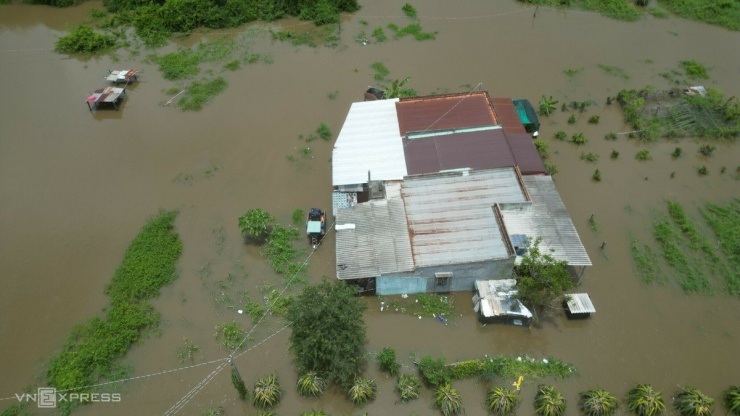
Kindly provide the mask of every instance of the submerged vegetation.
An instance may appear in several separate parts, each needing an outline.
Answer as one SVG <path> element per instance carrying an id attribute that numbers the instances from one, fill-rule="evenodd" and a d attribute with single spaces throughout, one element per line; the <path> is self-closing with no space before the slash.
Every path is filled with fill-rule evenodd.
<path id="1" fill-rule="evenodd" d="M 116 37 L 109 34 L 96 33 L 93 29 L 85 25 L 81 24 L 70 28 L 67 35 L 58 39 L 55 44 L 55 51 L 68 54 L 81 54 L 88 57 L 109 51 L 117 46 Z"/>
<path id="2" fill-rule="evenodd" d="M 628 409 L 638 416 L 663 416 L 666 412 L 666 407 L 662 398 L 662 394 L 658 391 L 654 390 L 652 386 L 648 384 L 638 384 L 628 391 L 626 399 Z"/>
<path id="3" fill-rule="evenodd" d="M 146 224 L 130 244 L 125 253 L 123 260 L 105 290 L 111 301 L 103 317 L 93 317 L 84 324 L 75 327 L 58 354 L 50 358 L 46 374 L 47 385 L 62 390 L 81 393 L 90 391 L 89 386 L 94 385 L 100 378 L 113 379 L 120 378 L 127 370 L 119 361 L 133 344 L 140 341 L 145 334 L 158 326 L 159 316 L 148 300 L 157 297 L 161 288 L 177 278 L 175 264 L 182 251 L 182 243 L 174 228 L 174 221 L 178 214 L 177 210 L 161 213 Z M 65 415 L 82 402 L 72 400 L 60 402 L 60 411 Z"/>
<path id="4" fill-rule="evenodd" d="M 705 95 L 688 93 L 679 89 L 663 91 L 647 87 L 640 90 L 621 90 L 616 97 L 623 109 L 625 121 L 637 130 L 642 140 L 653 141 L 661 137 L 671 138 L 689 136 L 735 140 L 740 136 L 740 103 L 732 98 L 726 100 L 720 91 L 708 88 Z"/>

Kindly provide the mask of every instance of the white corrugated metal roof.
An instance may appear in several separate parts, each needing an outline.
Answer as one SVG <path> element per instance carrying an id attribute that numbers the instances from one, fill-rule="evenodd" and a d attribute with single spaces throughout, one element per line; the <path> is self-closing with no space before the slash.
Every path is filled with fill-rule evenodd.
<path id="1" fill-rule="evenodd" d="M 541 237 L 540 249 L 541 253 L 548 253 L 557 260 L 564 261 L 573 266 L 592 266 L 591 261 L 563 202 L 550 176 L 524 176 L 523 181 L 531 199 L 531 204 L 504 204 L 500 205 L 503 221 L 509 235 L 516 234 L 526 234 L 530 241 L 534 241 L 537 237 Z"/>
<path id="2" fill-rule="evenodd" d="M 407 173 L 405 158 L 396 109 L 397 99 L 382 100 L 353 103 L 335 143 L 332 158 L 332 174 L 333 186 L 368 183 L 368 171 L 371 171 L 371 180 L 401 180 Z"/>
<path id="3" fill-rule="evenodd" d="M 513 167 L 481 171 L 461 172 L 420 177 L 409 177 L 402 184 L 402 193 L 405 204 L 415 263 L 417 267 L 474 262 L 507 257 L 509 254 L 493 210 L 493 203 L 512 202 L 525 202 L 525 197 Z"/>
<path id="4" fill-rule="evenodd" d="M 354 279 L 376 277 L 382 274 L 415 270 L 414 266 L 403 201 L 399 198 L 388 200 L 373 200 L 348 208 L 339 209 L 336 214 L 336 253 L 337 275 L 338 279 Z M 355 227 L 344 227 L 351 224 Z"/>
<path id="5" fill-rule="evenodd" d="M 574 294 L 567 294 L 566 296 L 569 300 L 567 301 L 567 305 L 570 312 L 575 314 L 584 313 L 595 313 L 596 311 L 587 293 L 578 293 Z"/>

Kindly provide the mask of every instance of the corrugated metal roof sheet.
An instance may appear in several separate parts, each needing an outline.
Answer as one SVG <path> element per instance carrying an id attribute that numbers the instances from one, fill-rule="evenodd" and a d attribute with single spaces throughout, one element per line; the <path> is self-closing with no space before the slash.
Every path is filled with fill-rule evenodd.
<path id="1" fill-rule="evenodd" d="M 380 276 L 381 274 L 414 270 L 414 266 L 403 201 L 399 197 L 388 200 L 374 200 L 359 204 L 351 208 L 339 209 L 336 214 L 336 223 L 338 227 L 336 234 L 336 253 L 337 275 L 338 279 L 354 279 Z M 355 224 L 354 228 L 341 229 L 348 224 Z"/>
<path id="2" fill-rule="evenodd" d="M 474 93 L 453 94 L 437 96 L 406 98 L 401 99 L 396 105 L 398 116 L 398 123 L 403 136 L 410 132 L 415 132 L 456 128 L 498 125 L 496 117 L 491 106 L 487 92 L 472 92 Z"/>
<path id="3" fill-rule="evenodd" d="M 414 261 L 417 267 L 474 262 L 507 257 L 509 253 L 496 219 L 493 209 L 494 202 L 524 202 L 525 197 L 514 168 L 505 168 L 492 170 L 448 173 L 431 176 L 408 177 L 402 184 L 401 192 L 405 203 Z"/>
<path id="4" fill-rule="evenodd" d="M 551 176 L 524 176 L 523 181 L 531 199 L 531 203 L 519 204 L 501 205 L 500 209 L 505 227 L 509 234 L 526 234 L 532 241 L 538 237 L 542 238 L 540 245 L 541 252 L 551 254 L 555 259 L 564 261 L 573 266 L 591 266 L 592 264 L 565 206 L 556 188 Z"/>
<path id="5" fill-rule="evenodd" d="M 334 186 L 367 183 L 369 170 L 373 180 L 401 180 L 407 173 L 396 111 L 396 99 L 353 103 L 336 141 L 332 156 L 332 178 Z"/>
<path id="6" fill-rule="evenodd" d="M 546 174 L 547 170 L 541 157 L 535 146 L 533 141 L 529 134 L 525 133 L 521 134 L 506 133 L 506 134 L 513 157 L 522 174 L 525 175 L 531 175 Z"/>
<path id="7" fill-rule="evenodd" d="M 442 136 L 430 137 L 410 140 L 403 139 L 407 170 L 409 175 L 434 173 L 444 170 L 464 168 L 479 169 L 489 169 L 515 166 L 515 160 L 503 131 L 499 128 L 490 130 L 449 134 Z"/>
<path id="8" fill-rule="evenodd" d="M 513 133 L 514 134 L 525 134 L 526 131 L 516 110 L 511 98 L 492 98 L 491 101 L 493 105 L 493 109 L 498 120 L 507 134 Z"/>

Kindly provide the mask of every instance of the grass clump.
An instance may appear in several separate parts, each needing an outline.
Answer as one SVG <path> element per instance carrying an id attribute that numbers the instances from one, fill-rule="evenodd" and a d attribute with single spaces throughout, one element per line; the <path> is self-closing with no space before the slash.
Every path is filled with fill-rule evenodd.
<path id="1" fill-rule="evenodd" d="M 597 12 L 603 15 L 614 19 L 626 21 L 634 21 L 640 18 L 643 14 L 641 10 L 635 6 L 632 1 L 622 0 L 594 1 L 584 0 L 518 0 L 521 2 L 550 6 L 556 8 L 562 8 L 563 6 Z"/>
<path id="2" fill-rule="evenodd" d="M 714 399 L 710 398 L 697 389 L 696 388 L 687 386 L 688 387 L 682 387 L 676 394 L 674 398 L 674 407 L 678 414 L 682 416 L 711 416 L 713 413 Z"/>
<path id="3" fill-rule="evenodd" d="M 332 134 L 331 130 L 327 124 L 323 122 L 321 122 L 319 126 L 316 130 L 316 132 L 320 138 L 326 141 L 327 141 L 331 140 L 332 136 Z"/>
<path id="4" fill-rule="evenodd" d="M 654 390 L 652 386 L 648 384 L 638 384 L 628 391 L 626 399 L 628 409 L 638 416 L 663 416 L 666 412 L 666 407 L 660 392 Z"/>
<path id="5" fill-rule="evenodd" d="M 441 411 L 444 416 L 457 415 L 455 414 L 464 413 L 464 409 L 462 405 L 461 397 L 456 389 L 452 388 L 450 384 L 445 384 L 445 385 L 438 387 L 434 393 L 433 398 L 433 405 Z"/>
<path id="6" fill-rule="evenodd" d="M 646 161 L 652 159 L 652 158 L 648 149 L 642 149 L 636 153 L 635 158 L 636 159 L 640 161 Z"/>
<path id="7" fill-rule="evenodd" d="M 215 332 L 214 337 L 220 341 L 222 346 L 232 351 L 242 346 L 242 341 L 244 337 L 244 332 L 236 321 L 231 321 L 233 322 L 217 325 L 215 327 Z"/>
<path id="8" fill-rule="evenodd" d="M 197 75 L 199 72 L 200 56 L 195 52 L 190 49 L 182 48 L 175 52 L 171 52 L 161 56 L 155 55 L 148 56 L 154 63 L 158 64 L 163 77 L 168 80 L 176 80 L 186 78 Z"/>
<path id="9" fill-rule="evenodd" d="M 683 152 L 681 147 L 676 147 L 672 153 L 671 155 L 673 158 L 677 158 L 681 157 L 682 153 Z"/>
<path id="10" fill-rule="evenodd" d="M 598 169 L 596 169 L 593 174 L 592 176 L 592 180 L 596 181 L 594 182 L 599 182 L 602 180 L 602 176 L 600 170 Z"/>
<path id="11" fill-rule="evenodd" d="M 410 35 L 414 37 L 417 41 L 430 40 L 434 40 L 436 37 L 436 32 L 424 32 L 421 27 L 420 23 L 413 23 L 401 28 L 395 24 L 391 23 L 386 26 L 395 33 L 394 37 L 397 39 Z"/>
<path id="12" fill-rule="evenodd" d="M 95 33 L 91 27 L 81 24 L 69 29 L 67 35 L 60 38 L 55 42 L 55 51 L 60 53 L 73 54 L 81 54 L 87 57 L 104 53 L 116 47 L 116 37 L 112 35 Z"/>
<path id="13" fill-rule="evenodd" d="M 498 416 L 506 416 L 512 414 L 521 401 L 521 397 L 515 392 L 510 389 L 496 386 L 488 390 L 485 399 L 486 410 L 491 413 Z"/>
<path id="14" fill-rule="evenodd" d="M 695 20 L 724 27 L 728 29 L 737 31 L 740 30 L 740 5 L 736 2 L 709 2 L 698 0 L 660 0 L 660 4 L 671 12 L 684 18 Z"/>
<path id="15" fill-rule="evenodd" d="M 392 376 L 398 375 L 401 366 L 398 362 L 396 358 L 396 353 L 394 349 L 389 347 L 386 347 L 379 353 L 378 358 L 379 365 L 381 370 L 386 372 Z"/>
<path id="16" fill-rule="evenodd" d="M 577 133 L 572 136 L 571 137 L 570 142 L 577 145 L 582 145 L 586 144 L 587 140 L 584 135 L 583 133 Z"/>
<path id="17" fill-rule="evenodd" d="M 284 392 L 279 383 L 275 374 L 273 374 L 258 380 L 255 384 L 253 394 L 253 404 L 257 407 L 263 409 L 269 409 L 277 405 L 281 399 Z"/>
<path id="18" fill-rule="evenodd" d="M 409 374 L 401 374 L 398 379 L 395 388 L 399 395 L 399 399 L 402 403 L 406 403 L 410 401 L 418 398 L 421 386 L 421 382 L 417 376 Z"/>
<path id="19" fill-rule="evenodd" d="M 591 152 L 581 152 L 580 159 L 585 161 L 594 163 L 599 159 L 599 155 L 595 153 Z"/>
<path id="20" fill-rule="evenodd" d="M 612 416 L 617 410 L 619 406 L 619 401 L 614 395 L 602 389 L 591 389 L 579 394 L 579 406 L 582 412 L 587 416 Z"/>
<path id="21" fill-rule="evenodd" d="M 612 132 L 608 133 L 607 133 L 604 138 L 607 140 L 613 141 L 617 140 L 617 136 L 616 133 Z"/>
<path id="22" fill-rule="evenodd" d="M 692 60 L 681 61 L 680 63 L 681 67 L 688 78 L 692 80 L 706 80 L 710 78 L 707 72 L 707 68 L 701 63 L 697 61 L 692 59 Z"/>
<path id="23" fill-rule="evenodd" d="M 58 354 L 49 359 L 46 374 L 46 385 L 62 390 L 81 393 L 90 391 L 89 386 L 95 384 L 102 377 L 110 380 L 118 378 L 125 374 L 126 368 L 118 362 L 133 344 L 139 342 L 147 332 L 157 327 L 160 318 L 148 300 L 157 297 L 161 288 L 175 280 L 177 276 L 175 264 L 182 251 L 182 243 L 174 228 L 174 221 L 178 214 L 176 210 L 161 213 L 149 221 L 132 241 L 126 251 L 123 259 L 105 290 L 111 302 L 103 317 L 94 317 L 85 323 L 75 327 Z M 81 402 L 74 400 L 60 402 L 60 413 L 67 414 Z"/>
<path id="24" fill-rule="evenodd" d="M 387 76 L 390 72 L 389 69 L 381 62 L 377 61 L 372 64 L 371 63 L 371 67 L 374 71 L 374 75 L 373 76 L 376 81 L 383 81 Z"/>
<path id="25" fill-rule="evenodd" d="M 628 74 L 622 69 L 618 67 L 614 66 L 606 65 L 602 64 L 598 64 L 598 67 L 608 74 L 614 76 L 616 76 L 625 80 L 627 80 L 630 78 Z"/>
<path id="26" fill-rule="evenodd" d="M 489 380 L 497 378 L 515 378 L 519 376 L 525 376 L 535 378 L 541 378 L 551 376 L 563 378 L 576 374 L 576 369 L 571 365 L 557 359 L 535 360 L 530 358 L 498 356 L 485 358 L 478 360 L 471 360 L 453 363 L 448 365 L 443 357 L 436 359 L 426 355 L 419 361 L 418 366 L 421 377 L 427 385 L 438 386 L 455 380 L 479 377 Z"/>
<path id="27" fill-rule="evenodd" d="M 548 158 L 549 154 L 549 144 L 545 141 L 541 139 L 535 139 L 533 142 L 538 152 L 543 159 L 544 159 Z"/>
<path id="28" fill-rule="evenodd" d="M 555 112 L 556 106 L 560 101 L 556 100 L 551 96 L 547 98 L 543 95 L 539 101 L 539 105 L 538 114 L 545 116 L 548 116 Z"/>
<path id="29" fill-rule="evenodd" d="M 566 402 L 561 393 L 553 388 L 555 387 L 540 385 L 534 401 L 535 413 L 540 416 L 562 416 L 565 410 Z"/>
<path id="30" fill-rule="evenodd" d="M 661 283 L 665 281 L 665 277 L 661 272 L 659 265 L 655 260 L 657 257 L 651 247 L 645 244 L 641 245 L 637 239 L 633 236 L 630 236 L 630 249 L 638 277 L 646 284 L 656 281 Z"/>
<path id="31" fill-rule="evenodd" d="M 300 234 L 296 228 L 286 227 L 276 224 L 271 230 L 264 248 L 261 253 L 266 258 L 273 269 L 280 274 L 291 274 L 299 266 L 292 262 L 301 252 L 294 247 L 294 241 L 297 240 Z"/>
<path id="32" fill-rule="evenodd" d="M 379 43 L 385 42 L 387 40 L 387 36 L 384 31 L 382 27 L 378 27 L 372 32 L 371 36 Z"/>
<path id="33" fill-rule="evenodd" d="M 216 77 L 218 78 L 208 80 L 196 81 L 192 82 L 186 89 L 186 91 L 179 99 L 177 105 L 183 111 L 200 111 L 206 103 L 225 90 L 228 85 L 225 79 L 221 77 Z"/>
<path id="34" fill-rule="evenodd" d="M 292 214 L 292 221 L 295 225 L 303 221 L 305 212 L 301 209 L 296 209 Z"/>
<path id="35" fill-rule="evenodd" d="M 714 150 L 716 150 L 715 146 L 707 144 L 700 146 L 699 151 L 701 154 L 708 157 L 712 155 Z"/>
<path id="36" fill-rule="evenodd" d="M 619 156 L 620 152 L 614 149 L 613 149 L 610 156 L 611 159 L 617 159 Z"/>
<path id="37" fill-rule="evenodd" d="M 411 18 L 416 18 L 417 16 L 417 12 L 415 8 L 415 7 L 408 3 L 405 3 L 403 7 L 402 8 L 403 13 L 408 17 Z"/>
<path id="38" fill-rule="evenodd" d="M 369 401 L 371 401 L 375 399 L 377 395 L 377 383 L 371 379 L 363 377 L 357 377 L 350 388 L 348 394 L 351 401 L 357 406 L 363 406 Z"/>
<path id="39" fill-rule="evenodd" d="M 306 397 L 318 397 L 322 395 L 327 386 L 327 382 L 322 378 L 318 376 L 316 372 L 310 371 L 300 376 L 297 383 L 297 390 L 300 395 Z"/>
<path id="40" fill-rule="evenodd" d="M 694 263 L 689 261 L 682 251 L 679 245 L 683 239 L 675 230 L 665 216 L 657 216 L 653 222 L 653 232 L 656 239 L 659 243 L 664 257 L 669 265 L 676 271 L 679 283 L 685 293 L 690 294 L 694 293 L 701 294 L 707 294 L 711 293 L 711 288 L 709 282 L 703 274 L 699 271 Z"/>
<path id="41" fill-rule="evenodd" d="M 186 338 L 183 338 L 184 344 L 176 349 L 176 356 L 179 362 L 183 363 L 187 361 L 194 362 L 195 354 L 200 350 L 199 346 Z"/>
<path id="42" fill-rule="evenodd" d="M 563 131 L 557 131 L 554 135 L 555 139 L 562 141 L 565 141 L 567 138 L 567 134 Z"/>
<path id="43" fill-rule="evenodd" d="M 740 295 L 740 199 L 735 199 L 724 205 L 708 203 L 700 211 L 706 222 L 712 230 L 719 242 L 719 246 L 729 261 L 731 273 L 726 273 L 725 276 L 727 283 L 728 292 L 733 295 Z"/>
<path id="44" fill-rule="evenodd" d="M 596 115 L 592 115 L 588 120 L 588 123 L 591 124 L 598 124 L 599 120 L 600 120 L 600 116 Z"/>

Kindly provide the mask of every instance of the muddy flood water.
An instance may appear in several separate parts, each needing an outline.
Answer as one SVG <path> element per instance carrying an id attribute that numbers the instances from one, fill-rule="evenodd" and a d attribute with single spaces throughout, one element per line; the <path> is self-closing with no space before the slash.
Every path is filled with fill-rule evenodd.
<path id="1" fill-rule="evenodd" d="M 276 412 L 287 416 L 318 408 L 330 414 L 419 415 L 439 414 L 431 406 L 431 389 L 424 389 L 420 399 L 408 404 L 395 404 L 394 381 L 378 371 L 373 355 L 385 347 L 394 347 L 406 371 L 414 371 L 412 356 L 445 356 L 449 362 L 496 354 L 559 358 L 577 366 L 578 376 L 551 381 L 568 399 L 567 415 L 577 415 L 577 392 L 600 386 L 621 398 L 635 382 L 652 383 L 668 400 L 679 385 L 693 385 L 717 400 L 724 389 L 740 382 L 740 300 L 719 292 L 713 296 L 686 296 L 673 279 L 664 285 L 643 286 L 634 271 L 629 249 L 629 234 L 650 244 L 652 219 L 668 199 L 682 203 L 690 217 L 702 224 L 697 208 L 708 202 L 725 203 L 740 194 L 736 171 L 740 158 L 739 144 L 715 143 L 717 149 L 709 159 L 697 153 L 701 143 L 691 139 L 645 145 L 622 134 L 615 142 L 602 139 L 607 132 L 628 132 L 619 107 L 604 102 L 623 88 L 670 87 L 660 73 L 679 68 L 680 61 L 694 59 L 707 67 L 710 78 L 702 84 L 722 90 L 726 97 L 740 96 L 740 33 L 673 17 L 625 23 L 585 12 L 534 9 L 509 0 L 430 1 L 416 4 L 423 30 L 437 32 L 436 40 L 420 42 L 409 37 L 364 45 L 353 40 L 363 30 L 368 36 L 376 26 L 408 24 L 398 1 L 367 1 L 355 15 L 343 16 L 340 44 L 337 48 L 293 46 L 272 40 L 264 34 L 251 37 L 251 50 L 267 58 L 224 75 L 229 87 L 198 113 L 162 106 L 173 83 L 163 79 L 155 64 L 145 62 L 146 50 L 137 55 L 122 49 L 117 54 L 88 60 L 54 53 L 51 48 L 67 26 L 89 20 L 91 9 L 103 9 L 97 0 L 67 10 L 17 5 L 0 7 L 0 410 L 12 404 L 25 386 L 43 386 L 43 361 L 57 352 L 74 325 L 102 312 L 109 300 L 103 293 L 132 238 L 158 209 L 180 209 L 175 226 L 184 243 L 178 279 L 153 302 L 162 317 L 161 331 L 130 350 L 125 359 L 139 378 L 100 390 L 121 392 L 121 403 L 82 406 L 76 415 L 198 414 L 221 405 L 228 415 L 259 413 L 251 404 L 238 401 L 227 370 L 219 372 L 192 397 L 187 394 L 222 364 L 228 353 L 214 338 L 214 326 L 235 320 L 251 329 L 251 319 L 233 310 L 243 293 L 260 302 L 266 282 L 279 289 L 286 279 L 273 273 L 254 246 L 243 244 L 236 219 L 250 208 L 261 207 L 287 225 L 294 210 L 331 206 L 331 142 L 310 142 L 311 156 L 300 155 L 306 143 L 297 136 L 310 134 L 323 120 L 337 136 L 349 107 L 373 81 L 372 62 L 384 62 L 393 80 L 412 76 L 408 85 L 422 94 L 469 91 L 479 84 L 493 96 L 527 98 L 536 103 L 543 94 L 564 102 L 593 100 L 586 114 L 559 112 L 542 120 L 541 137 L 550 143 L 550 157 L 559 170 L 554 179 L 594 265 L 584 275 L 581 290 L 589 293 L 598 312 L 589 320 L 569 321 L 560 313 L 549 314 L 529 329 L 478 324 L 467 292 L 451 295 L 459 315 L 447 323 L 379 310 L 379 299 L 365 297 L 370 356 L 366 374 L 379 381 L 378 399 L 358 410 L 335 388 L 319 399 L 302 399 L 293 389 L 297 375 L 288 352 L 289 329 L 273 317 L 259 326 L 236 363 L 248 385 L 274 371 L 287 391 Z M 109 69 L 140 68 L 141 77 L 120 110 L 89 112 L 84 100 Z M 468 415 L 485 415 L 483 399 L 489 384 L 472 379 L 455 383 Z M 310 260 L 310 281 L 334 276 L 334 240 L 331 234 Z M 192 363 L 179 361 L 175 353 L 187 340 L 200 346 L 193 363 L 216 362 L 169 372 Z M 537 380 L 525 379 L 518 415 L 531 414 Z M 552 139 L 554 131 L 583 132 L 589 141 L 581 147 Z M 581 150 L 601 155 L 595 165 L 579 159 Z M 651 161 L 639 162 L 633 156 L 641 148 L 650 148 Z M 280 24 L 300 31 L 311 25 L 289 19 Z M 674 161 L 670 153 L 680 144 L 685 156 Z M 620 68 L 625 76 L 607 72 L 598 65 Z M 590 179 L 596 167 L 603 173 L 600 184 Z M 599 232 L 590 229 L 588 219 L 594 212 Z M 188 47 L 202 38 L 195 36 L 179 43 Z M 566 123 L 570 113 L 580 117 L 574 126 Z M 710 171 L 705 177 L 695 173 L 702 164 Z M 613 148 L 623 155 L 614 161 L 608 157 Z M 586 123 L 591 115 L 600 115 L 599 124 Z M 227 32 L 235 39 L 248 28 Z M 51 414 L 32 405 L 29 413 Z M 562 71 L 581 69 L 570 78 Z"/>

